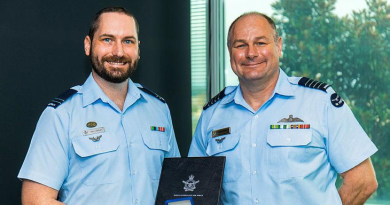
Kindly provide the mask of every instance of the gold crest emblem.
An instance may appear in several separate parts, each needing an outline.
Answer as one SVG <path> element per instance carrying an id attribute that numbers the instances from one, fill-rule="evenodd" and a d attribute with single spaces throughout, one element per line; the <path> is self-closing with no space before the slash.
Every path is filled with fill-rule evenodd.
<path id="1" fill-rule="evenodd" d="M 90 122 L 89 122 L 85 125 L 89 128 L 92 128 L 97 126 L 97 123 L 92 121 Z"/>

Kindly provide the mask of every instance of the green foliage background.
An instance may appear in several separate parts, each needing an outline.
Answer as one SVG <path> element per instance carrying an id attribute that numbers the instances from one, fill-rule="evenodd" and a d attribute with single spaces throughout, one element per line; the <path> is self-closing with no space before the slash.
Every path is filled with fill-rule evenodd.
<path id="1" fill-rule="evenodd" d="M 390 7 L 385 0 L 367 0 L 368 9 L 355 12 L 350 16 L 340 17 L 336 16 L 334 12 L 336 0 L 278 0 L 272 5 L 275 10 L 274 17 L 280 34 L 284 40 L 283 55 L 281 61 L 281 68 L 285 70 L 289 76 L 305 76 L 331 84 L 335 91 L 339 93 L 348 104 L 366 132 L 380 150 L 371 157 L 375 168 L 379 185 L 378 189 L 372 198 L 390 200 L 390 86 Z"/>

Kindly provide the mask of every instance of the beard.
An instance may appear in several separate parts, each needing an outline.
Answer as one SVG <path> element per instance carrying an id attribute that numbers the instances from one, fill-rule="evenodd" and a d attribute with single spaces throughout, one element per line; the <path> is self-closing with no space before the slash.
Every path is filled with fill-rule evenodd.
<path id="1" fill-rule="evenodd" d="M 94 54 L 93 50 L 91 50 L 91 52 L 90 59 L 93 70 L 102 78 L 107 81 L 113 83 L 121 83 L 127 80 L 132 74 L 135 70 L 136 70 L 139 59 L 133 60 L 129 57 L 125 56 L 120 57 L 116 56 L 104 57 L 103 56 L 101 60 L 99 60 L 98 56 Z M 110 70 L 104 66 L 104 62 L 108 62 L 123 63 L 128 66 L 127 69 L 123 70 L 118 68 L 115 68 Z"/>

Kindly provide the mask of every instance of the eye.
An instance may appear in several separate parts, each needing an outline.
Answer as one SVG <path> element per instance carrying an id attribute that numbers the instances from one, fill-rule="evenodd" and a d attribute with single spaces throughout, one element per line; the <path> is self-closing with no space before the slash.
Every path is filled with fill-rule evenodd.
<path id="1" fill-rule="evenodd" d="M 247 45 L 245 44 L 239 44 L 234 47 L 238 48 L 243 48 Z"/>
<path id="2" fill-rule="evenodd" d="M 132 44 L 134 42 L 131 40 L 124 40 L 124 43 L 127 44 Z"/>
<path id="3" fill-rule="evenodd" d="M 265 45 L 267 43 L 261 42 L 257 42 L 256 45 Z"/>
<path id="4" fill-rule="evenodd" d="M 107 38 L 104 38 L 103 41 L 106 42 L 111 42 L 111 39 Z"/>

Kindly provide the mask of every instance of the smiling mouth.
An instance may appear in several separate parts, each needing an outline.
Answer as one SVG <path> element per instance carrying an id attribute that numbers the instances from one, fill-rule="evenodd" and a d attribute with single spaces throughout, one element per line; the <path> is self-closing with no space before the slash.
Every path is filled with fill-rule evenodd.
<path id="1" fill-rule="evenodd" d="M 105 61 L 109 64 L 114 65 L 124 65 L 128 63 L 126 62 L 115 62 Z"/>
<path id="2" fill-rule="evenodd" d="M 245 63 L 241 65 L 251 67 L 256 66 L 261 64 L 263 63 L 255 63 L 245 64 Z"/>

